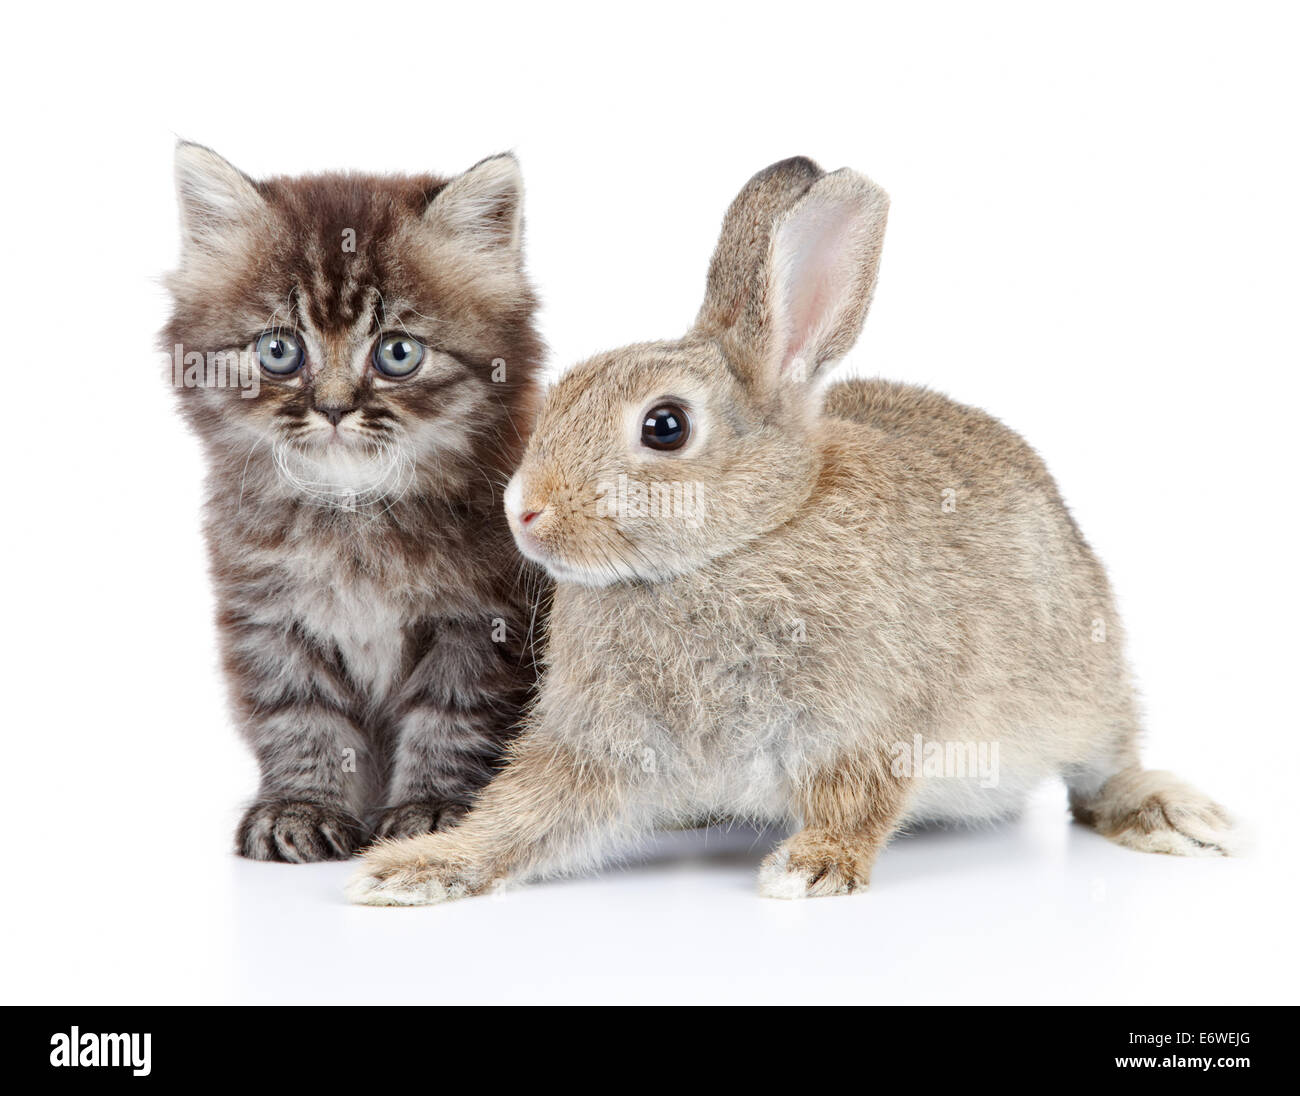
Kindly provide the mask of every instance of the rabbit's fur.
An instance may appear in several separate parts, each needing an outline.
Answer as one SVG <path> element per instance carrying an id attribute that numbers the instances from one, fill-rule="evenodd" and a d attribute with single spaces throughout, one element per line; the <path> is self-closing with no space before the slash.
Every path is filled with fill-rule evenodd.
<path id="1" fill-rule="evenodd" d="M 1065 777 L 1076 817 L 1132 848 L 1190 854 L 1226 852 L 1229 821 L 1214 803 L 1163 774 L 1141 771 L 1137 758 L 1138 721 L 1109 584 L 1035 451 L 992 417 L 925 390 L 879 381 L 846 381 L 818 394 L 820 374 L 849 349 L 861 329 L 874 284 L 887 210 L 887 196 L 863 176 L 797 159 L 774 165 L 751 180 L 727 213 L 699 318 L 686 338 L 603 353 L 570 371 L 553 389 L 505 499 L 518 544 L 558 579 L 542 691 L 506 766 L 457 829 L 374 847 L 349 891 L 357 902 L 416 905 L 479 892 L 497 883 L 580 868 L 655 826 L 716 815 L 783 821 L 803 826 L 763 862 L 759 890 L 778 897 L 847 893 L 865 887 L 876 852 L 909 820 L 982 821 L 1015 812 L 1030 788 L 1052 774 Z M 997 744 L 997 784 L 899 765 L 917 735 L 930 746 Z M 697 485 L 704 505 L 694 518 L 630 508 L 612 515 L 598 504 L 618 482 Z M 693 432 L 681 451 L 662 453 L 639 444 L 641 421 L 667 397 L 688 410 Z"/>

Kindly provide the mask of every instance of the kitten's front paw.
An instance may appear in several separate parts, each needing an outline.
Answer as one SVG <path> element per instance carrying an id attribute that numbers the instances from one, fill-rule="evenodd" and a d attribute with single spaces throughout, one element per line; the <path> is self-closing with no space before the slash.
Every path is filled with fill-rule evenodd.
<path id="1" fill-rule="evenodd" d="M 361 868 L 348 883 L 345 894 L 352 903 L 385 906 L 407 906 L 430 905 L 472 894 L 480 890 L 465 865 L 448 858 L 440 858 L 434 851 L 425 851 L 429 837 L 382 843 L 367 851 Z"/>
<path id="2" fill-rule="evenodd" d="M 468 809 L 458 804 L 430 801 L 411 801 L 385 809 L 375 829 L 375 840 L 408 838 L 448 829 L 457 823 Z"/>
<path id="3" fill-rule="evenodd" d="M 796 835 L 765 858 L 760 868 L 758 880 L 760 896 L 787 899 L 853 894 L 866 889 L 870 863 L 853 850 L 834 846 L 826 842 L 801 840 L 802 835 Z"/>
<path id="4" fill-rule="evenodd" d="M 337 808 L 309 801 L 264 800 L 256 803 L 245 813 L 236 835 L 237 850 L 241 856 L 256 860 L 301 863 L 348 859 L 360 848 L 364 834 L 358 821 Z"/>

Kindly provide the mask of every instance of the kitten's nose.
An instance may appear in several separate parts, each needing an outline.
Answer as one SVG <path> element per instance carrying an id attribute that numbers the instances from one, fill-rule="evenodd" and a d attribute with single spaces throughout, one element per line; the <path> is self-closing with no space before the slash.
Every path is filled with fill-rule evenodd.
<path id="1" fill-rule="evenodd" d="M 351 406 L 342 407 L 326 406 L 317 406 L 315 410 L 326 418 L 332 426 L 337 426 L 343 417 L 350 413 L 354 408 Z"/>
<path id="2" fill-rule="evenodd" d="M 532 521 L 538 517 L 541 512 L 539 509 L 535 511 L 528 511 L 524 512 L 519 515 L 519 520 L 523 526 L 529 525 Z"/>

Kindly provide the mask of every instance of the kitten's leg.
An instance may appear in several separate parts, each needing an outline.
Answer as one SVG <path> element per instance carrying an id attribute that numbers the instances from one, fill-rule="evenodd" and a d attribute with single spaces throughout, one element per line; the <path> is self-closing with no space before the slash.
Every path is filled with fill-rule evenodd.
<path id="1" fill-rule="evenodd" d="M 225 613 L 222 620 L 226 667 L 239 708 L 244 716 L 243 734 L 250 742 L 262 769 L 258 800 L 247 810 L 236 833 L 237 852 L 250 859 L 301 862 L 349 858 L 365 840 L 361 820 L 367 786 L 374 782 L 364 736 L 349 712 L 349 686 L 337 656 L 297 626 L 274 626 Z"/>
<path id="2" fill-rule="evenodd" d="M 526 696 L 529 676 L 517 651 L 492 641 L 492 621 L 439 621 L 427 626 L 420 657 L 394 705 L 396 740 L 387 804 L 376 826 L 377 838 L 401 838 L 444 829 L 460 820 L 479 790 L 496 774 L 506 742 L 517 723 Z"/>
<path id="3" fill-rule="evenodd" d="M 887 756 L 866 753 L 844 759 L 814 774 L 796 789 L 796 806 L 806 826 L 766 857 L 759 872 L 759 892 L 766 897 L 793 898 L 846 894 L 865 889 L 877 854 L 902 820 L 911 779 L 891 774 Z"/>
<path id="4" fill-rule="evenodd" d="M 584 756 L 531 730 L 513 743 L 509 764 L 481 795 L 461 824 L 444 832 L 380 844 L 366 852 L 363 866 L 348 886 L 348 897 L 355 902 L 374 905 L 423 905 L 481 893 L 501 881 L 517 881 L 597 863 L 621 827 L 629 826 L 633 776 L 627 767 L 609 759 Z"/>

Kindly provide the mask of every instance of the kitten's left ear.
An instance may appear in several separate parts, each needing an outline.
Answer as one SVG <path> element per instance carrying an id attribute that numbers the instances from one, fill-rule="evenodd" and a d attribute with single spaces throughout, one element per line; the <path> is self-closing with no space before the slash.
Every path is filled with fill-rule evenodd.
<path id="1" fill-rule="evenodd" d="M 486 251 L 500 248 L 517 254 L 521 248 L 523 181 L 518 163 L 513 154 L 505 153 L 485 159 L 446 185 L 433 199 L 423 216 L 425 220 L 475 250 Z"/>
<path id="2" fill-rule="evenodd" d="M 195 143 L 179 141 L 175 153 L 175 175 L 186 247 L 195 246 L 208 250 L 220 250 L 233 233 L 242 226 L 260 219 L 267 210 L 266 202 L 250 178 L 212 150 Z"/>

